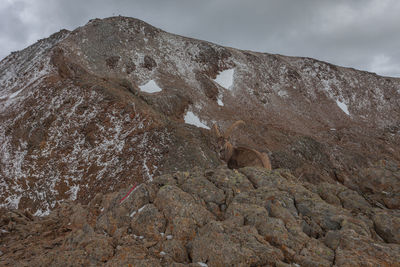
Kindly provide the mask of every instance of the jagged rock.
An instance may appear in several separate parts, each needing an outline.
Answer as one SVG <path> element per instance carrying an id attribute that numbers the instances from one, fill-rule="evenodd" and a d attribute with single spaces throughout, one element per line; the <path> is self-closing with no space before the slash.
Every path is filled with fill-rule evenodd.
<path id="1" fill-rule="evenodd" d="M 333 260 L 334 262 L 335 255 L 334 251 L 315 239 L 310 238 L 298 255 L 294 256 L 295 261 L 302 266 L 332 266 Z"/>
<path id="2" fill-rule="evenodd" d="M 160 260 L 156 258 L 142 259 L 136 259 L 128 257 L 127 258 L 122 260 L 118 259 L 119 260 L 113 260 L 107 263 L 105 266 L 109 266 L 109 267 L 125 265 L 130 266 L 128 265 L 134 266 L 153 267 L 153 266 L 156 267 L 163 266 L 160 264 Z"/>
<path id="3" fill-rule="evenodd" d="M 193 239 L 194 239 L 197 233 L 198 228 L 197 224 L 194 219 L 185 217 L 176 217 L 169 221 L 169 223 L 167 227 L 166 234 L 170 234 L 170 235 L 174 236 L 175 239 L 179 240 L 184 244 Z"/>
<path id="4" fill-rule="evenodd" d="M 166 221 L 162 213 L 160 213 L 156 207 L 152 204 L 147 204 L 139 209 L 139 210 L 130 216 L 132 217 L 131 224 L 132 232 L 139 236 L 143 236 L 150 239 L 156 240 L 160 238 L 160 234 L 165 232 L 166 225 Z"/>
<path id="5" fill-rule="evenodd" d="M 400 249 L 398 245 L 387 244 L 374 242 L 366 237 L 357 235 L 354 231 L 349 230 L 340 232 L 339 246 L 336 250 L 335 264 L 338 266 L 350 266 L 367 264 L 377 266 L 381 265 L 394 266 L 400 262 Z"/>
<path id="6" fill-rule="evenodd" d="M 308 191 L 303 188 L 299 188 L 295 187 L 292 192 L 298 212 L 303 216 L 309 218 L 322 228 L 323 231 L 336 230 L 340 229 L 342 220 L 340 216 L 341 213 L 339 209 L 335 206 L 330 205 L 325 202 L 317 195 Z"/>
<path id="7" fill-rule="evenodd" d="M 189 218 L 193 220 L 197 225 L 202 226 L 206 224 L 210 220 L 214 219 L 214 215 L 209 212 L 201 203 L 198 198 L 197 202 L 193 195 L 187 193 L 182 190 L 178 187 L 169 185 L 164 185 L 166 186 L 161 187 L 154 202 L 158 209 L 162 210 L 165 217 L 170 221 L 177 217 L 185 218 Z"/>
<path id="8" fill-rule="evenodd" d="M 27 266 L 31 263 L 48 266 L 118 266 L 131 264 L 141 266 L 197 266 L 201 263 L 210 266 L 297 266 L 347 266 L 367 264 L 394 266 L 400 261 L 400 245 L 398 241 L 398 211 L 372 207 L 368 202 L 360 201 L 361 205 L 338 204 L 327 195 L 337 196 L 343 202 L 363 198 L 355 191 L 350 191 L 342 185 L 328 184 L 314 185 L 297 180 L 286 170 L 271 171 L 250 167 L 236 171 L 221 167 L 209 170 L 196 169 L 191 172 L 178 172 L 157 177 L 151 182 L 140 185 L 121 202 L 122 198 L 129 192 L 130 188 L 106 195 L 99 194 L 87 206 L 66 202 L 46 217 L 41 218 L 25 216 L 21 211 L 5 211 L 0 214 L 1 253 L 0 265 L 11 266 Z M 216 195 L 202 191 L 203 186 Z M 212 213 L 216 208 L 219 213 L 218 217 Z M 323 189 L 324 185 L 331 193 Z M 214 203 L 215 207 L 207 204 Z M 224 209 L 219 207 L 226 204 Z"/>
<path id="9" fill-rule="evenodd" d="M 87 225 L 87 219 L 88 213 L 87 209 L 84 209 L 80 204 L 73 206 L 72 210 L 72 214 L 70 218 L 70 223 L 71 223 L 70 227 L 78 228 L 82 228 L 86 223 Z"/>
<path id="10" fill-rule="evenodd" d="M 373 220 L 376 232 L 380 235 L 379 236 L 383 238 L 386 242 L 400 244 L 400 213 L 397 211 L 390 212 L 388 211 L 377 211 L 375 215 L 373 216 Z"/>
<path id="11" fill-rule="evenodd" d="M 253 168 L 245 167 L 240 170 L 241 174 L 242 173 L 251 181 L 255 188 L 264 187 L 277 187 L 281 184 L 286 184 L 287 180 L 281 176 L 279 171 L 277 170 L 273 171 L 269 171 L 263 168 Z"/>
<path id="12" fill-rule="evenodd" d="M 188 254 L 186 249 L 181 240 L 171 239 L 173 240 L 167 240 L 167 241 L 163 243 L 162 247 L 163 251 L 169 255 L 171 255 L 170 256 L 174 262 L 181 263 L 185 263 L 189 262 Z"/>
<path id="13" fill-rule="evenodd" d="M 216 185 L 215 186 L 223 190 L 226 195 L 226 204 L 229 204 L 232 200 L 233 197 L 236 193 L 245 192 L 254 188 L 250 181 L 242 174 L 236 170 L 232 170 L 225 168 L 218 168 L 213 172 L 208 174 L 207 179 Z"/>
<path id="14" fill-rule="evenodd" d="M 356 178 L 352 183 L 356 184 L 370 199 L 370 202 L 375 206 L 380 203 L 380 205 L 384 205 L 391 209 L 398 209 L 400 206 L 400 171 L 397 166 L 390 163 L 382 163 L 372 167 L 362 169 L 356 177 Z"/>
<path id="15" fill-rule="evenodd" d="M 262 237 L 258 235 L 257 230 L 253 227 L 245 226 L 233 229 L 222 222 L 212 221 L 199 230 L 199 235 L 194 239 L 190 253 L 194 262 L 206 262 L 212 266 L 239 266 L 260 265 L 273 264 L 278 261 L 283 259 L 282 252 L 268 244 Z"/>
<path id="16" fill-rule="evenodd" d="M 144 184 L 139 184 L 134 190 L 134 192 L 130 193 L 128 197 L 122 202 L 122 206 L 124 207 L 130 212 L 137 210 L 152 201 L 154 197 L 151 190 L 148 186 Z"/>
<path id="17" fill-rule="evenodd" d="M 84 249 L 89 259 L 99 262 L 106 262 L 112 258 L 114 254 L 114 249 L 112 245 L 111 240 L 109 240 L 102 238 L 98 238 L 93 240 L 88 244 L 84 247 Z"/>
<path id="18" fill-rule="evenodd" d="M 205 178 L 200 176 L 193 176 L 188 179 L 185 182 L 181 187 L 184 191 L 189 193 L 193 195 L 196 195 L 202 199 L 207 203 L 211 202 L 220 205 L 225 203 L 225 196 L 223 190 L 216 187 L 213 183 L 209 181 Z"/>

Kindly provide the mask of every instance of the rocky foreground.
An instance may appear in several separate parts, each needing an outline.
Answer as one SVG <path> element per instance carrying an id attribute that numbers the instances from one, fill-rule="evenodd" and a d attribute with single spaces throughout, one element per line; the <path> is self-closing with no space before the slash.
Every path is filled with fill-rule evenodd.
<path id="1" fill-rule="evenodd" d="M 400 213 L 398 209 L 388 209 L 352 190 L 338 183 L 321 183 L 317 185 L 302 181 L 284 169 L 269 171 L 262 168 L 247 167 L 239 170 L 231 170 L 222 166 L 215 169 L 195 169 L 190 172 L 182 172 L 156 177 L 153 181 L 140 184 L 129 194 L 131 188 L 108 194 L 97 194 L 87 206 L 66 201 L 46 217 L 35 217 L 24 211 L 2 211 L 0 219 L 0 266 L 7 266 L 400 266 Z M 394 165 L 375 166 L 388 176 L 399 177 L 400 169 Z"/>

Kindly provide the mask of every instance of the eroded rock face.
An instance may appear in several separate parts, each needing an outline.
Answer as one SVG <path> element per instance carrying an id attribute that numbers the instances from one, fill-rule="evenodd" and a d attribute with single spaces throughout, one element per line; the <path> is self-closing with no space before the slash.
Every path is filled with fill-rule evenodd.
<path id="1" fill-rule="evenodd" d="M 400 262 L 399 217 L 398 210 L 374 207 L 357 192 L 335 183 L 327 183 L 316 186 L 307 182 L 301 182 L 288 171 L 281 169 L 273 171 L 252 167 L 234 170 L 221 167 L 206 170 L 198 168 L 189 172 L 178 172 L 157 177 L 151 182 L 140 184 L 123 200 L 130 188 L 108 194 L 97 194 L 87 206 L 66 202 L 46 217 L 36 217 L 27 212 L 15 210 L 2 210 L 0 219 L 1 251 L 0 266 L 25 266 L 34 264 L 40 266 L 121 266 L 125 265 L 142 266 L 222 266 L 360 266 L 366 263 L 377 266 L 394 266 Z"/>

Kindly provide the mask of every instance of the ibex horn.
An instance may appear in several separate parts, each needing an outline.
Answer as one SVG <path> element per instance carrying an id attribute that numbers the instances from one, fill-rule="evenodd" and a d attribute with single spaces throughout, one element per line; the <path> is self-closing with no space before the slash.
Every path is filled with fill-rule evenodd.
<path id="1" fill-rule="evenodd" d="M 256 150 L 253 150 L 259 158 L 262 163 L 263 167 L 269 170 L 273 170 L 272 169 L 271 163 L 269 157 L 267 153 L 263 152 L 262 153 Z"/>
<path id="2" fill-rule="evenodd" d="M 214 123 L 211 130 L 212 130 L 212 133 L 216 135 L 217 138 L 221 137 L 221 133 L 220 132 L 217 125 Z"/>
<path id="3" fill-rule="evenodd" d="M 237 120 L 239 121 L 234 122 L 225 132 L 223 136 L 225 139 L 229 138 L 232 132 L 235 128 L 241 124 L 245 124 L 245 122 L 241 120 Z"/>

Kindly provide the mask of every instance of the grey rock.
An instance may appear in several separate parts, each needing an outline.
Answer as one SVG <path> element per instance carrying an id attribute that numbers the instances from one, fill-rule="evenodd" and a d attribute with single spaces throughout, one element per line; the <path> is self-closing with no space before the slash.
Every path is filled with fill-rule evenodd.
<path id="1" fill-rule="evenodd" d="M 177 217 L 190 218 L 194 220 L 199 226 L 206 224 L 209 220 L 214 219 L 214 215 L 211 213 L 200 203 L 190 194 L 185 192 L 178 187 L 169 185 L 167 185 L 160 188 L 158 192 L 156 200 L 154 202 L 158 209 L 163 211 L 166 218 L 170 221 Z"/>
<path id="2" fill-rule="evenodd" d="M 203 199 L 207 203 L 211 202 L 219 205 L 225 203 L 225 196 L 223 190 L 218 188 L 211 182 L 205 178 L 201 176 L 193 176 L 188 179 L 185 182 L 181 187 L 184 191 L 198 196 Z"/>
<path id="3" fill-rule="evenodd" d="M 158 209 L 152 204 L 147 204 L 139 209 L 133 216 L 131 223 L 132 232 L 138 236 L 143 236 L 150 239 L 157 240 L 161 238 L 159 234 L 165 232 L 166 226 L 166 221 L 162 213 L 158 211 Z"/>
<path id="4" fill-rule="evenodd" d="M 391 211 L 393 212 L 387 211 L 378 211 L 373 217 L 373 219 L 376 231 L 386 242 L 400 244 L 400 213 L 396 211 Z"/>

